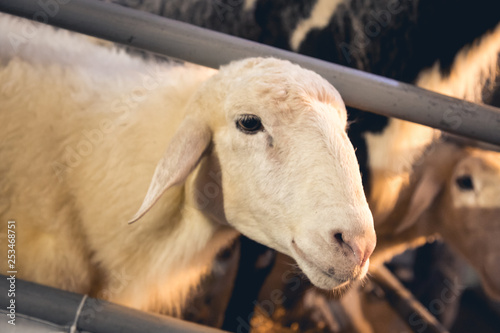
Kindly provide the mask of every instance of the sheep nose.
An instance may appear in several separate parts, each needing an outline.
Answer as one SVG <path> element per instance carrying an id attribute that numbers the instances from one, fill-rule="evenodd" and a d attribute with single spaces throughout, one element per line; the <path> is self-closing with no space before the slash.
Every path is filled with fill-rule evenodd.
<path id="1" fill-rule="evenodd" d="M 333 235 L 334 239 L 340 248 L 346 251 L 349 258 L 351 252 L 357 265 L 361 267 L 365 264 L 368 259 L 373 252 L 376 244 L 376 237 L 374 231 L 368 235 L 353 237 L 346 237 L 346 235 L 340 232 L 334 232 Z"/>

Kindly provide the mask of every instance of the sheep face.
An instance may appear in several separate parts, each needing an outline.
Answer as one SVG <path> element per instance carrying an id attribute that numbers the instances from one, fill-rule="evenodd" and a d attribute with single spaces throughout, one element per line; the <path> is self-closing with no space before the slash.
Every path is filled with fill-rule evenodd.
<path id="1" fill-rule="evenodd" d="M 221 82 L 227 87 L 223 90 L 214 85 L 216 90 L 227 92 L 220 100 L 225 117 L 215 126 L 213 135 L 214 151 L 219 161 L 222 181 L 224 211 L 227 222 L 248 237 L 293 257 L 312 282 L 319 287 L 330 289 L 364 276 L 368 267 L 368 259 L 375 245 L 375 237 L 372 218 L 363 192 L 359 170 L 353 148 L 346 134 L 346 110 L 338 92 L 317 74 L 286 62 L 273 59 L 255 59 L 233 64 L 222 69 L 216 81 Z"/>
<path id="2" fill-rule="evenodd" d="M 187 117 L 175 135 L 157 168 L 143 205 L 132 221 L 143 215 L 166 189 L 185 180 L 198 163 L 193 182 L 187 181 L 194 188 L 185 192 L 193 198 L 186 199 L 213 222 L 227 223 L 250 238 L 293 257 L 312 282 L 319 287 L 329 289 L 346 285 L 366 274 L 370 255 L 376 245 L 373 221 L 362 187 L 359 169 L 353 148 L 346 134 L 346 110 L 338 92 L 317 74 L 282 60 L 254 58 L 232 63 L 204 83 L 187 106 Z M 217 195 L 198 196 L 212 179 L 219 179 L 222 186 Z"/>
<path id="3" fill-rule="evenodd" d="M 477 270 L 481 277 L 485 289 L 491 297 L 500 300 L 500 242 L 497 241 L 500 237 L 500 153 L 475 149 L 468 149 L 457 163 L 447 184 L 444 207 L 441 211 L 442 229 L 441 233 L 446 240 L 451 242 L 468 260 Z"/>
<path id="4" fill-rule="evenodd" d="M 423 164 L 416 169 L 409 192 L 411 193 L 409 201 L 403 200 L 402 204 L 406 210 L 404 219 L 396 211 L 391 220 L 398 224 L 397 228 L 388 229 L 392 224 L 388 222 L 387 227 L 377 228 L 380 237 L 389 243 L 397 238 L 413 240 L 417 237 L 438 234 L 461 253 L 478 272 L 488 293 L 495 299 L 500 299 L 500 244 L 498 240 L 500 236 L 500 153 L 473 148 L 463 148 L 452 143 L 443 142 L 434 145 L 427 155 Z M 403 231 L 406 236 L 393 236 Z"/>

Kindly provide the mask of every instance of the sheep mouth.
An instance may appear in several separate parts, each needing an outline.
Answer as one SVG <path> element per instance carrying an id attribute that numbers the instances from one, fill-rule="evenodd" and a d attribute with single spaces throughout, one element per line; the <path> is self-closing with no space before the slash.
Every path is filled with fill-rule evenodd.
<path id="1" fill-rule="evenodd" d="M 335 272 L 333 267 L 328 271 L 323 269 L 317 264 L 308 259 L 306 255 L 299 247 L 296 242 L 292 238 L 292 247 L 296 255 L 305 262 L 311 267 L 318 271 L 327 278 L 332 279 L 339 283 L 339 286 L 335 288 L 335 289 L 344 287 L 351 282 L 358 278 L 358 274 L 356 274 L 351 278 L 343 278 L 335 276 Z"/>

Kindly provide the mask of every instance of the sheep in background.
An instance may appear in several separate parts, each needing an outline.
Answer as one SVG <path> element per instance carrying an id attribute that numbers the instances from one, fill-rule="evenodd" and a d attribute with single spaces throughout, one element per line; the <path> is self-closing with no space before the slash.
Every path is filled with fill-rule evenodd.
<path id="1" fill-rule="evenodd" d="M 410 244 L 415 245 L 424 242 L 428 237 L 440 236 L 462 254 L 479 273 L 486 291 L 492 298 L 500 301 L 500 282 L 498 278 L 498 270 L 500 266 L 500 243 L 496 242 L 500 234 L 499 224 L 500 214 L 500 153 L 469 147 L 461 147 L 453 143 L 443 142 L 430 146 L 423 160 L 416 167 L 409 184 L 402 192 L 394 209 L 388 217 L 376 225 L 377 234 L 380 244 L 372 257 L 373 265 L 380 264 L 389 257 L 408 248 Z"/>
<path id="2" fill-rule="evenodd" d="M 191 288 L 209 268 L 215 254 L 236 237 L 238 231 L 294 258 L 313 283 L 321 288 L 340 290 L 365 276 L 375 241 L 372 217 L 364 194 L 354 150 L 346 134 L 347 115 L 339 93 L 317 74 L 282 60 L 255 58 L 234 62 L 216 71 L 191 65 L 179 66 L 155 65 L 129 56 L 113 48 L 103 48 L 69 32 L 36 24 L 38 36 L 19 46 L 16 57 L 9 53 L 12 45 L 8 36 L 20 32 L 28 21 L 1 15 L 0 31 L 8 32 L 0 37 L 0 122 L 7 125 L 0 133 L 2 220 L 17 220 L 18 277 L 48 285 L 98 296 L 132 307 L 156 311 L 177 312 Z M 142 220 L 132 225 L 126 224 L 140 206 L 133 220 Z M 2 245 L 6 240 L 6 233 L 1 233 Z"/>
<path id="3" fill-rule="evenodd" d="M 376 231 L 379 245 L 371 258 L 372 266 L 377 266 L 412 246 L 417 246 L 434 239 L 442 239 L 461 255 L 477 271 L 486 294 L 493 300 L 500 301 L 500 282 L 498 278 L 500 263 L 500 245 L 497 240 L 500 236 L 500 230 L 498 226 L 500 222 L 500 152 L 464 146 L 450 139 L 431 145 L 415 167 L 408 185 L 403 189 L 394 209 L 386 219 L 376 224 Z M 364 329 L 359 332 L 392 332 L 387 325 L 410 324 L 400 319 L 384 320 L 377 318 L 381 313 L 377 308 L 381 302 L 368 302 L 366 293 L 363 289 L 349 292 L 350 300 L 361 297 L 360 306 L 364 311 L 360 312 L 345 300 L 340 301 L 351 320 L 350 324 L 359 327 L 361 321 L 365 327 L 371 327 L 370 331 Z M 431 310 L 442 311 L 442 307 L 459 298 L 464 286 L 452 279 L 445 281 L 446 289 L 441 293 L 441 297 L 431 303 Z M 422 328 L 422 323 L 413 319 L 414 328 Z"/>

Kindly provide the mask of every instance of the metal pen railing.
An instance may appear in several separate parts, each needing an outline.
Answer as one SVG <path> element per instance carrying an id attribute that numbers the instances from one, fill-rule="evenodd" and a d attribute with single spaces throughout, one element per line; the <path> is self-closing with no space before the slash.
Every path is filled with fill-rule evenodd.
<path id="1" fill-rule="evenodd" d="M 422 89 L 412 85 L 287 51 L 201 28 L 166 18 L 105 2 L 84 0 L 60 0 L 46 1 L 24 0 L 0 0 L 0 11 L 24 17 L 100 38 L 206 66 L 216 68 L 233 60 L 255 56 L 272 56 L 288 60 L 315 71 L 323 76 L 337 88 L 347 105 L 360 109 L 429 126 L 460 135 L 494 144 L 500 145 L 500 109 L 485 105 L 475 104 Z"/>
<path id="2" fill-rule="evenodd" d="M 162 316 L 129 308 L 102 300 L 25 281 L 16 278 L 15 283 L 15 316 L 31 321 L 31 327 L 39 321 L 46 324 L 48 323 L 62 331 L 77 332 L 107 333 L 111 332 L 132 333 L 142 332 L 159 333 L 223 333 L 224 331 L 196 324 L 166 316 Z M 7 276 L 0 275 L 0 309 L 9 312 L 9 307 L 13 298 L 8 296 L 11 281 L 7 280 Z M 3 318 L 0 323 L 0 331 L 8 333 L 11 327 L 13 332 L 25 332 L 19 322 L 14 326 L 5 322 L 10 318 L 2 313 Z"/>

